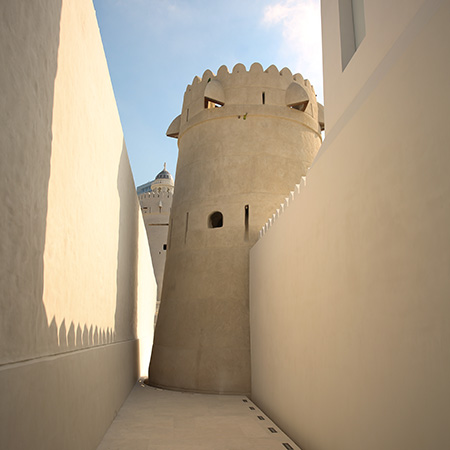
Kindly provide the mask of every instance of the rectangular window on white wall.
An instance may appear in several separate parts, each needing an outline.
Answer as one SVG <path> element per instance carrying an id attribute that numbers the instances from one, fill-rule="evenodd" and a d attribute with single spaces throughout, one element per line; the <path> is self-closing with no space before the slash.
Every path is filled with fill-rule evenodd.
<path id="1" fill-rule="evenodd" d="M 342 70 L 344 70 L 364 38 L 366 33 L 365 25 L 364 6 L 364 0 L 339 0 L 339 6 L 340 31 L 341 45 Z"/>

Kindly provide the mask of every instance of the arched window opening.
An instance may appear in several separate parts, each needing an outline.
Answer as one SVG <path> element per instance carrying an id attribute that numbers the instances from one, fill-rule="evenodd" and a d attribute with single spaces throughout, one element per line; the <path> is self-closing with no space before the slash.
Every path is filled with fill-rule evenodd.
<path id="1" fill-rule="evenodd" d="M 214 212 L 209 216 L 208 225 L 209 228 L 219 228 L 223 226 L 223 216 L 221 212 L 217 211 L 215 212 Z"/>

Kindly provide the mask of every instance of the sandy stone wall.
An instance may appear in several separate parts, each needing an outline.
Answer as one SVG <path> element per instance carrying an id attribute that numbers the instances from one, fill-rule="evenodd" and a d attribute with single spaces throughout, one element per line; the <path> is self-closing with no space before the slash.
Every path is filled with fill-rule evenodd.
<path id="1" fill-rule="evenodd" d="M 305 175 L 321 143 L 318 107 L 313 88 L 300 74 L 293 74 L 286 67 L 280 71 L 273 65 L 265 70 L 255 62 L 248 70 L 240 63 L 229 71 L 224 65 L 214 74 L 209 70 L 204 72 L 201 81 L 197 76 L 186 90 L 181 114 L 169 128 L 168 135 L 178 135 L 179 156 L 177 164 L 175 194 L 170 218 L 168 248 L 161 302 L 149 372 L 150 382 L 155 386 L 200 392 L 250 393 L 250 342 L 248 296 L 249 249 L 255 243 L 260 228 L 293 187 L 298 177 Z M 287 102 L 291 88 L 303 94 L 308 101 L 304 111 L 291 108 Z M 223 219 L 220 225 L 214 227 L 210 218 L 216 213 Z"/>
<path id="2" fill-rule="evenodd" d="M 449 39 L 448 25 L 450 10 L 448 2 L 424 1 L 418 13 L 405 25 L 377 67 L 374 75 L 360 81 L 364 87 L 348 108 L 330 101 L 330 108 L 340 112 L 340 129 L 327 135 L 318 157 L 308 174 L 306 183 L 289 206 L 251 250 L 250 273 L 252 360 L 252 399 L 303 448 L 345 450 L 445 449 L 450 446 L 447 419 L 450 415 L 449 359 L 450 325 L 450 247 L 449 243 L 450 213 L 447 206 L 450 190 L 447 118 L 450 104 L 449 61 L 443 58 Z M 374 29 L 373 14 L 388 10 L 397 15 L 412 15 L 409 6 L 398 10 L 373 2 L 364 2 L 367 6 L 367 40 Z M 332 17 L 324 15 L 324 59 L 333 58 L 334 41 Z M 373 53 L 364 54 L 364 40 L 347 69 L 353 64 L 355 73 Z M 334 72 L 325 72 L 325 85 L 336 83 Z M 338 2 L 326 1 L 322 5 L 327 11 Z M 419 85 L 426 87 L 418 101 Z"/>
<path id="3" fill-rule="evenodd" d="M 33 2 L 8 0 L 0 4 L 0 84 L 3 90 L 0 102 L 1 149 L 0 180 L 1 201 L 0 210 L 1 287 L 0 310 L 0 382 L 2 403 L 0 410 L 0 447 L 11 449 L 35 448 L 50 449 L 95 448 L 139 374 L 138 337 L 148 344 L 151 340 L 152 320 L 156 291 L 146 237 L 94 10 L 91 0 L 70 1 L 44 0 Z M 138 310 L 148 311 L 149 321 L 144 327 L 137 320 Z M 75 439 L 81 431 L 88 422 L 90 431 Z"/>

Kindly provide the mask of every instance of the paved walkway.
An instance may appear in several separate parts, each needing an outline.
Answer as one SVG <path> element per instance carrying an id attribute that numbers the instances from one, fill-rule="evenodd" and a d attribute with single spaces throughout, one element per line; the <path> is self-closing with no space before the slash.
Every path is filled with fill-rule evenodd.
<path id="1" fill-rule="evenodd" d="M 213 395 L 175 392 L 150 387 L 139 382 L 134 388 L 120 410 L 116 418 L 108 430 L 97 450 L 207 450 L 270 450 L 299 449 L 274 423 L 245 396 Z"/>

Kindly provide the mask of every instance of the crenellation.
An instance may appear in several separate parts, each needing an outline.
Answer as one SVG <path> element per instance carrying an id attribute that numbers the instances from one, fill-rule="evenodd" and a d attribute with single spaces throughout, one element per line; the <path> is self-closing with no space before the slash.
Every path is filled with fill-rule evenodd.
<path id="1" fill-rule="evenodd" d="M 279 74 L 279 72 L 276 66 L 275 65 L 271 65 L 264 71 L 267 73 L 271 75 L 278 76 Z"/>
<path id="2" fill-rule="evenodd" d="M 264 70 L 261 64 L 257 62 L 256 62 L 251 65 L 249 72 L 254 73 L 263 73 L 264 71 Z"/>
<path id="3" fill-rule="evenodd" d="M 242 73 L 240 74 L 247 73 L 245 65 L 241 63 L 238 63 L 233 67 L 232 72 L 233 74 Z"/>
<path id="4" fill-rule="evenodd" d="M 293 202 L 301 192 L 301 191 L 305 189 L 306 185 L 306 176 L 302 176 L 299 183 L 295 185 L 294 191 L 290 191 L 289 197 L 285 198 L 285 203 L 280 204 L 280 208 L 278 208 L 271 218 L 269 218 L 262 228 L 260 232 L 260 238 L 265 235 L 268 229 L 274 224 L 275 220 L 281 217 L 281 216 Z"/>
<path id="5" fill-rule="evenodd" d="M 207 69 L 203 74 L 202 78 L 202 82 L 207 81 L 205 82 L 209 82 L 211 79 L 215 77 L 215 74 L 209 69 Z"/>
<path id="6" fill-rule="evenodd" d="M 293 77 L 294 80 L 301 84 L 305 85 L 304 79 L 302 75 L 300 73 L 296 73 Z"/>
<path id="7" fill-rule="evenodd" d="M 198 75 L 194 76 L 192 83 L 187 86 L 186 92 L 191 91 L 193 86 L 216 78 L 222 81 L 237 74 L 246 76 L 252 76 L 258 78 L 259 75 L 266 74 L 266 80 L 269 79 L 269 84 L 273 84 L 280 76 L 287 78 L 289 82 L 292 80 L 297 82 L 309 89 L 315 94 L 314 88 L 308 79 L 304 79 L 302 75 L 299 73 L 292 74 L 291 70 L 286 67 L 280 70 L 273 64 L 264 70 L 261 64 L 257 62 L 254 62 L 247 71 L 245 64 L 238 63 L 234 66 L 231 73 L 226 65 L 221 65 L 216 74 L 209 69 L 206 70 L 200 78 Z"/>
<path id="8" fill-rule="evenodd" d="M 285 67 L 280 71 L 280 75 L 282 76 L 289 77 L 291 79 L 293 77 L 292 73 L 289 68 Z"/>
<path id="9" fill-rule="evenodd" d="M 218 69 L 217 74 L 218 77 L 222 77 L 228 75 L 229 75 L 229 71 L 227 66 L 225 65 L 223 65 Z"/>
<path id="10" fill-rule="evenodd" d="M 275 65 L 271 65 L 265 71 L 260 63 L 254 62 L 247 71 L 244 64 L 239 63 L 234 66 L 231 73 L 225 65 L 221 66 L 216 75 L 209 69 L 205 70 L 202 77 L 195 76 L 191 85 L 185 90 L 181 116 L 175 119 L 167 131 L 168 136 L 178 138 L 193 124 L 216 117 L 219 109 L 224 108 L 220 113 L 221 117 L 228 114 L 242 116 L 249 112 L 247 109 L 235 113 L 230 107 L 252 105 L 255 109 L 250 114 L 283 115 L 292 119 L 302 121 L 302 114 L 308 115 L 317 123 L 309 125 L 317 129 L 318 135 L 323 127 L 322 123 L 318 123 L 319 113 L 315 92 L 309 81 L 304 79 L 300 73 L 294 74 L 286 67 L 279 71 Z M 286 102 L 286 91 L 293 85 L 303 89 L 306 105 L 303 110 Z M 300 111 L 293 114 L 287 109 L 288 105 Z M 277 111 L 268 108 L 273 106 L 281 107 Z"/>

